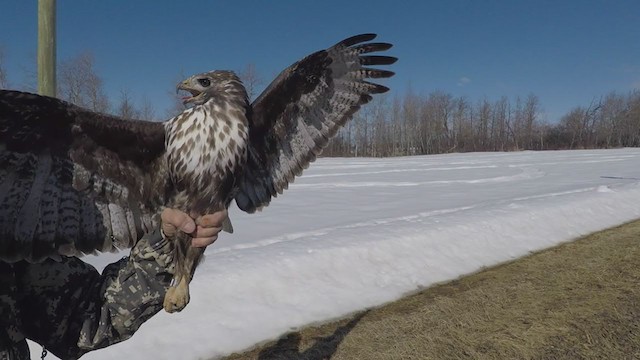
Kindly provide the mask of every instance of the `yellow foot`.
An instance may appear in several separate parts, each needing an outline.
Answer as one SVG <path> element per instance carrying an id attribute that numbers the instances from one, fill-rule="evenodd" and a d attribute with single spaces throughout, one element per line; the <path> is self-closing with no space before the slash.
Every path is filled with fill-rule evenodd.
<path id="1" fill-rule="evenodd" d="M 180 282 L 177 285 L 170 287 L 165 295 L 163 306 L 165 311 L 169 313 L 178 312 L 184 309 L 189 302 L 190 298 L 188 284 L 185 278 L 182 278 Z"/>

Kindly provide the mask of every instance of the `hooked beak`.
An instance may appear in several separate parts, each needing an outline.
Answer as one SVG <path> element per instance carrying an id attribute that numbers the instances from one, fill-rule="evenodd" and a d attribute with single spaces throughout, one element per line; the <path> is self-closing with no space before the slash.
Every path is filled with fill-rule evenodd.
<path id="1" fill-rule="evenodd" d="M 196 97 L 202 93 L 198 90 L 191 88 L 189 80 L 185 80 L 177 85 L 176 90 L 176 94 L 180 93 L 180 91 L 184 91 L 188 92 L 192 95 L 190 96 L 183 96 L 182 98 L 183 104 L 187 104 L 195 100 Z"/>

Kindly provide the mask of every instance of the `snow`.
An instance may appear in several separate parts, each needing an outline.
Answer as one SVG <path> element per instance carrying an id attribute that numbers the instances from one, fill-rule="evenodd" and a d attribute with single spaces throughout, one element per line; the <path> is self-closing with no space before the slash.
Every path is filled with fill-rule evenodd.
<path id="1" fill-rule="evenodd" d="M 328 320 L 397 299 L 407 293 L 442 282 L 564 242 L 589 233 L 640 218 L 640 149 L 613 150 L 455 154 L 376 159 L 320 159 L 280 197 L 261 213 L 248 216 L 234 208 L 230 214 L 236 231 L 233 235 L 223 234 L 216 244 L 208 248 L 206 260 L 198 269 L 191 287 L 192 301 L 183 312 L 176 314 L 161 313 L 150 320 L 129 340 L 106 349 L 87 354 L 84 359 L 206 359 L 242 350 L 308 324 Z M 87 258 L 99 269 L 123 255 L 110 255 Z M 40 347 L 32 346 L 33 357 L 40 353 Z"/>

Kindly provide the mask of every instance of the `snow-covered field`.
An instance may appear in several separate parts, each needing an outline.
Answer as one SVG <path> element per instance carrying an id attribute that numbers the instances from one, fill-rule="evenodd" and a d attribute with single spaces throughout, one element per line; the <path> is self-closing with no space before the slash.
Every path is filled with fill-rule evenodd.
<path id="1" fill-rule="evenodd" d="M 236 234 L 224 234 L 216 244 L 207 249 L 207 258 L 197 271 L 192 286 L 192 301 L 182 313 L 170 315 L 163 312 L 146 323 L 132 339 L 106 349 L 87 354 L 85 359 L 204 359 L 238 351 L 306 324 L 330 319 L 396 299 L 408 292 L 448 280 L 602 229 L 640 217 L 640 149 L 617 150 L 458 154 L 377 159 L 320 159 L 280 197 L 260 214 L 247 215 L 234 208 L 231 212 Z M 118 257 L 105 255 L 88 260 L 99 268 Z M 33 347 L 34 358 L 39 352 L 39 347 Z"/>

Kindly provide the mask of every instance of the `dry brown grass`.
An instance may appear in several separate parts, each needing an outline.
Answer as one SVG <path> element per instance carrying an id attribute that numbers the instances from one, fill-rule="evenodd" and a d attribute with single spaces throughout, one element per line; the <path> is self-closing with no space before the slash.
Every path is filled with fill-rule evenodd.
<path id="1" fill-rule="evenodd" d="M 433 287 L 395 302 L 337 322 L 309 328 L 288 334 L 277 340 L 243 354 L 234 354 L 225 360 L 265 359 L 368 359 L 640 359 L 640 220 L 626 225 L 590 235 L 582 239 L 468 276 L 449 283 Z"/>

